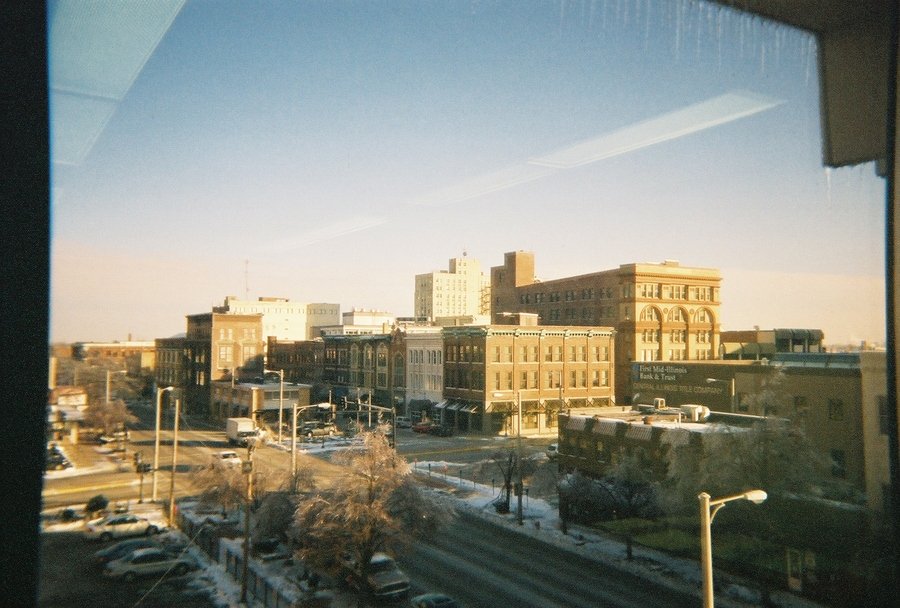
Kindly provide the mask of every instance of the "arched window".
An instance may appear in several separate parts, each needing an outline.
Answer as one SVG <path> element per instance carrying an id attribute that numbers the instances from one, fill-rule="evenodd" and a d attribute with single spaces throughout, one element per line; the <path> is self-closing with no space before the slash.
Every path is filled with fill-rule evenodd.
<path id="1" fill-rule="evenodd" d="M 649 306 L 642 309 L 639 317 L 640 321 L 659 321 L 660 317 L 657 307 Z"/>
<path id="2" fill-rule="evenodd" d="M 668 322 L 684 322 L 687 320 L 687 316 L 683 308 L 677 307 L 672 307 L 668 312 L 666 320 Z"/>
<path id="3" fill-rule="evenodd" d="M 394 354 L 392 376 L 393 377 L 392 384 L 395 387 L 400 387 L 405 386 L 405 370 L 404 359 L 401 354 Z"/>

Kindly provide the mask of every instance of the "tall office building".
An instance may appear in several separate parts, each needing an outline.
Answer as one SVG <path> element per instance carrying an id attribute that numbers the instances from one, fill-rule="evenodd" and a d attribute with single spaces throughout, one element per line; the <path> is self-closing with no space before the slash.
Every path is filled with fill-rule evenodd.
<path id="1" fill-rule="evenodd" d="M 439 271 L 415 275 L 414 312 L 415 317 L 432 320 L 442 317 L 489 314 L 490 306 L 490 286 L 488 277 L 482 272 L 480 262 L 473 258 L 468 258 L 464 252 L 463 257 L 450 259 L 448 271 Z"/>
<path id="2" fill-rule="evenodd" d="M 233 296 L 226 296 L 223 306 L 214 308 L 212 312 L 231 314 L 262 314 L 262 340 L 272 337 L 281 340 L 310 340 L 320 336 L 318 328 L 340 324 L 340 305 L 332 303 L 311 303 L 295 302 L 286 298 L 270 297 L 261 297 L 256 300 L 241 300 Z"/>
<path id="3" fill-rule="evenodd" d="M 524 312 L 538 314 L 540 325 L 589 326 L 607 326 L 615 328 L 616 399 L 619 404 L 629 403 L 633 394 L 631 388 L 631 363 L 635 361 L 661 361 L 706 360 L 719 358 L 720 307 L 719 292 L 721 277 L 718 269 L 681 266 L 677 261 L 669 260 L 657 264 L 641 263 L 624 264 L 615 269 L 547 281 L 536 281 L 534 269 L 534 253 L 525 251 L 505 253 L 504 265 L 491 268 L 491 315 L 494 323 L 501 322 L 504 313 Z"/>

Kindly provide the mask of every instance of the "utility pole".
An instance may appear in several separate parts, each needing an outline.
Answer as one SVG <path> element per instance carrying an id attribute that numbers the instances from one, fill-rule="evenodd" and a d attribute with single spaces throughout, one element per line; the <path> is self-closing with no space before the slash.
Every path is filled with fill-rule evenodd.
<path id="1" fill-rule="evenodd" d="M 245 534 L 243 547 L 242 576 L 240 602 L 246 606 L 247 600 L 248 576 L 249 572 L 248 565 L 250 554 L 250 511 L 253 493 L 253 453 L 256 446 L 257 439 L 253 438 L 248 438 L 247 448 L 248 452 L 247 460 L 242 465 L 243 472 L 247 475 L 247 484 L 245 514 Z"/>
<path id="2" fill-rule="evenodd" d="M 523 525 L 523 482 L 522 459 L 522 425 L 523 421 L 522 416 L 522 409 L 521 390 L 517 390 L 517 397 L 518 410 L 517 457 L 518 488 L 517 497 L 517 522 L 519 526 Z"/>
<path id="3" fill-rule="evenodd" d="M 178 434 L 180 407 L 180 399 L 176 397 L 175 404 L 175 414 L 173 432 L 173 441 L 172 466 L 170 478 L 169 513 L 169 526 L 171 529 L 174 525 L 175 493 L 175 477 L 177 465 Z"/>
<path id="4" fill-rule="evenodd" d="M 157 499 L 157 486 L 159 462 L 160 438 L 161 414 L 161 409 L 162 393 L 169 391 L 173 391 L 174 387 L 171 386 L 161 389 L 157 387 L 155 421 L 155 431 L 154 456 L 152 474 L 152 500 L 154 503 Z"/>

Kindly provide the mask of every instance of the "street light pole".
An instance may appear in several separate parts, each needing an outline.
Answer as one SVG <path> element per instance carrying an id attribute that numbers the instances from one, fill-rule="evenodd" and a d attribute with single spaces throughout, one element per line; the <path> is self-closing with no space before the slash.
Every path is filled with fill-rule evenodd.
<path id="1" fill-rule="evenodd" d="M 175 477 L 177 465 L 178 434 L 180 410 L 180 399 L 176 398 L 175 403 L 175 414 L 173 430 L 173 441 L 172 464 L 170 479 L 169 506 L 169 526 L 171 529 L 174 525 L 175 491 Z"/>
<path id="2" fill-rule="evenodd" d="M 698 495 L 700 506 L 700 529 L 701 551 L 701 563 L 703 586 L 702 592 L 703 600 L 703 608 L 714 608 L 714 595 L 712 558 L 711 525 L 713 519 L 718 510 L 723 507 L 725 503 L 736 500 L 748 500 L 756 504 L 760 504 L 767 499 L 766 491 L 756 489 L 740 494 L 712 500 L 708 493 L 703 492 Z"/>
<path id="3" fill-rule="evenodd" d="M 250 511 L 253 493 L 253 453 L 256 446 L 256 439 L 250 437 L 247 444 L 248 455 L 247 459 L 242 466 L 247 476 L 246 501 L 245 510 L 245 533 L 243 547 L 242 574 L 241 591 L 240 600 L 241 604 L 246 605 L 247 601 L 248 575 L 248 563 L 250 555 Z"/>
<path id="4" fill-rule="evenodd" d="M 517 431 L 517 464 L 518 480 L 517 513 L 517 522 L 519 526 L 523 525 L 523 498 L 522 496 L 524 492 L 523 483 L 522 458 L 522 423 L 523 425 L 522 409 L 521 390 L 517 390 L 518 420 Z"/>
<path id="5" fill-rule="evenodd" d="M 161 416 L 161 405 L 162 393 L 174 390 L 173 385 L 162 389 L 157 387 L 155 421 L 155 433 L 154 456 L 152 476 L 152 497 L 151 499 L 154 503 L 157 499 L 158 469 L 159 465 L 160 434 Z"/>

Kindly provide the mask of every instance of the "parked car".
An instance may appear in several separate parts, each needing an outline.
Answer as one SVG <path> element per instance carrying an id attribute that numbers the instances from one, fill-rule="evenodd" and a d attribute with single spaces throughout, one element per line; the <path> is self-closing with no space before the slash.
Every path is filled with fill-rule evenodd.
<path id="1" fill-rule="evenodd" d="M 397 565 L 393 558 L 384 553 L 375 553 L 370 560 L 370 565 L 364 581 L 359 567 L 353 563 L 348 564 L 350 571 L 347 581 L 353 586 L 369 593 L 377 600 L 396 600 L 407 596 L 410 588 L 410 580 Z"/>
<path id="2" fill-rule="evenodd" d="M 236 468 L 241 467 L 242 461 L 236 452 L 231 450 L 223 450 L 213 455 L 213 464 L 226 467 L 227 468 Z"/>
<path id="3" fill-rule="evenodd" d="M 414 608 L 461 608 L 461 605 L 454 599 L 444 594 L 438 593 L 426 593 L 412 598 L 410 604 Z"/>
<path id="4" fill-rule="evenodd" d="M 428 431 L 429 434 L 437 436 L 444 437 L 452 436 L 453 432 L 453 428 L 448 425 L 433 425 Z"/>
<path id="5" fill-rule="evenodd" d="M 332 423 L 317 421 L 312 422 L 304 422 L 302 426 L 298 430 L 298 434 L 309 438 L 313 437 L 332 436 L 338 433 L 338 428 Z"/>
<path id="6" fill-rule="evenodd" d="M 153 535 L 160 531 L 160 527 L 147 519 L 128 513 L 110 515 L 88 522 L 84 534 L 85 538 L 92 540 L 96 539 L 107 541 L 117 538 L 142 535 Z"/>
<path id="7" fill-rule="evenodd" d="M 110 562 L 105 566 L 104 575 L 111 578 L 120 578 L 129 581 L 141 576 L 157 576 L 170 572 L 177 576 L 181 576 L 198 567 L 196 562 L 189 556 L 183 553 L 175 554 L 160 548 L 145 548 L 133 551 L 124 557 Z"/>
<path id="8" fill-rule="evenodd" d="M 47 470 L 61 470 L 72 466 L 71 462 L 60 452 L 56 450 L 48 450 L 45 466 Z"/>
<path id="9" fill-rule="evenodd" d="M 431 420 L 423 420 L 413 425 L 412 426 L 412 431 L 419 433 L 428 433 L 432 427 L 437 423 Z"/>
<path id="10" fill-rule="evenodd" d="M 130 432 L 126 430 L 124 431 L 118 431 L 108 434 L 103 434 L 98 437 L 99 443 L 104 444 L 125 441 L 130 439 Z"/>
<path id="11" fill-rule="evenodd" d="M 102 567 L 112 561 L 125 557 L 132 552 L 139 549 L 152 548 L 162 548 L 160 544 L 155 540 L 151 538 L 134 538 L 121 541 L 98 551 L 94 553 L 93 560 L 95 565 Z"/>
<path id="12" fill-rule="evenodd" d="M 397 428 L 412 428 L 412 423 L 410 418 L 405 416 L 397 416 L 395 419 L 395 423 Z"/>

